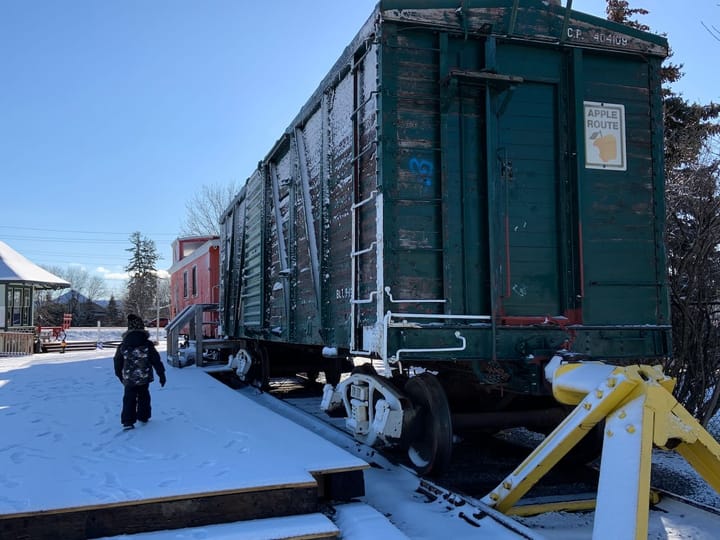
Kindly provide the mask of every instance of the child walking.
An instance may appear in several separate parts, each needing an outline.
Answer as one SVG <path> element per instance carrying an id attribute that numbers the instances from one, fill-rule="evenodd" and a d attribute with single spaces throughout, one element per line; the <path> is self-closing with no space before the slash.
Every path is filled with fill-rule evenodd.
<path id="1" fill-rule="evenodd" d="M 124 430 L 133 429 L 136 421 L 145 423 L 151 418 L 151 399 L 148 385 L 153 381 L 153 367 L 157 374 L 161 387 L 166 383 L 165 369 L 161 361 L 160 356 L 153 344 L 149 339 L 149 334 L 145 329 L 142 319 L 131 313 L 128 317 L 128 330 L 123 335 L 123 339 L 114 356 L 114 367 L 116 376 L 124 386 L 124 392 L 121 419 Z"/>

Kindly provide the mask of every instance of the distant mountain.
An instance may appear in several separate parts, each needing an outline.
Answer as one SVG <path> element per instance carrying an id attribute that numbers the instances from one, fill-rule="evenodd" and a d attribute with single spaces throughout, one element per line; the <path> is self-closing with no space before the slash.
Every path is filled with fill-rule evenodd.
<path id="1" fill-rule="evenodd" d="M 86 296 L 74 290 L 69 291 L 64 293 L 56 298 L 55 302 L 63 304 L 67 304 L 73 299 L 80 303 L 84 303 L 89 300 Z M 92 301 L 95 305 L 103 308 L 107 308 L 109 301 L 108 299 L 101 299 Z M 116 301 L 118 307 L 121 307 L 121 301 Z"/>
<path id="2" fill-rule="evenodd" d="M 76 300 L 80 303 L 87 302 L 89 299 L 77 291 L 71 290 L 57 297 L 55 301 L 58 303 L 67 303 L 72 300 Z M 99 305 L 99 302 L 94 302 Z"/>

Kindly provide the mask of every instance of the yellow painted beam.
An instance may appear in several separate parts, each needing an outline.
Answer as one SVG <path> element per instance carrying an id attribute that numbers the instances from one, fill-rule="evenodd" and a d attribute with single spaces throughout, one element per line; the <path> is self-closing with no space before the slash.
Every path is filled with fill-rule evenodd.
<path id="1" fill-rule="evenodd" d="M 576 512 L 591 511 L 595 509 L 596 503 L 596 499 L 584 499 L 580 500 L 576 500 L 549 502 L 514 506 L 507 513 L 507 515 L 523 517 L 527 517 L 545 513 L 562 511 L 571 512 Z"/>
<path id="2" fill-rule="evenodd" d="M 643 539 L 647 537 L 649 505 L 657 501 L 650 491 L 650 478 L 653 446 L 677 450 L 716 491 L 720 494 L 720 445 L 672 396 L 675 380 L 665 375 L 660 366 L 637 365 L 624 367 L 609 366 L 598 362 L 580 362 L 564 363 L 556 356 L 546 368 L 546 376 L 552 380 L 554 395 L 561 403 L 578 405 L 563 421 L 527 458 L 490 493 L 483 498 L 483 502 L 505 513 L 516 515 L 527 515 L 560 510 L 587 510 L 593 508 L 589 501 L 554 502 L 514 507 L 515 503 L 571 449 L 598 422 L 605 420 L 605 428 L 593 538 L 628 538 Z"/>
<path id="3" fill-rule="evenodd" d="M 541 478 L 554 466 L 599 422 L 607 417 L 609 413 L 633 391 L 637 384 L 619 372 L 618 376 L 613 374 L 585 397 L 580 403 L 542 443 L 494 490 L 481 500 L 505 513 Z"/>

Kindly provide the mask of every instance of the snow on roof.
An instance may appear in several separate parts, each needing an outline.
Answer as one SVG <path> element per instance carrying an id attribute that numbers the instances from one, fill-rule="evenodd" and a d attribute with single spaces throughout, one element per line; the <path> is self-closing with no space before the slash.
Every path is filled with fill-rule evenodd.
<path id="1" fill-rule="evenodd" d="M 59 289 L 70 287 L 70 283 L 60 278 L 38 266 L 14 250 L 4 242 L 0 241 L 0 283 L 20 282 L 32 284 L 37 288 Z"/>

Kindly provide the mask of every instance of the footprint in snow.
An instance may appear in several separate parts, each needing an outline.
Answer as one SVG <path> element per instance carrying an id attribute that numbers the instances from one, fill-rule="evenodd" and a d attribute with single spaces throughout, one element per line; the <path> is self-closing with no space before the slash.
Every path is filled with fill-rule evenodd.
<path id="1" fill-rule="evenodd" d="M 91 488 L 83 488 L 82 491 L 98 500 L 103 501 L 108 501 L 111 497 L 107 494 L 95 489 Z"/>
<path id="2" fill-rule="evenodd" d="M 117 475 L 113 473 L 107 472 L 105 475 L 105 481 L 104 486 L 107 487 L 112 488 L 119 487 L 119 483 Z"/>
<path id="3" fill-rule="evenodd" d="M 76 465 L 72 467 L 72 470 L 76 472 L 79 478 L 86 479 L 91 477 L 92 475 L 90 474 L 84 469 Z"/>
<path id="4" fill-rule="evenodd" d="M 11 507 L 17 511 L 21 511 L 26 509 L 28 505 L 28 501 L 21 500 L 8 498 L 9 497 L 0 496 L 0 503 Z"/>
<path id="5" fill-rule="evenodd" d="M 5 475 L 0 475 L 0 484 L 9 489 L 17 487 L 21 485 L 20 482 L 18 482 L 10 478 Z"/>

